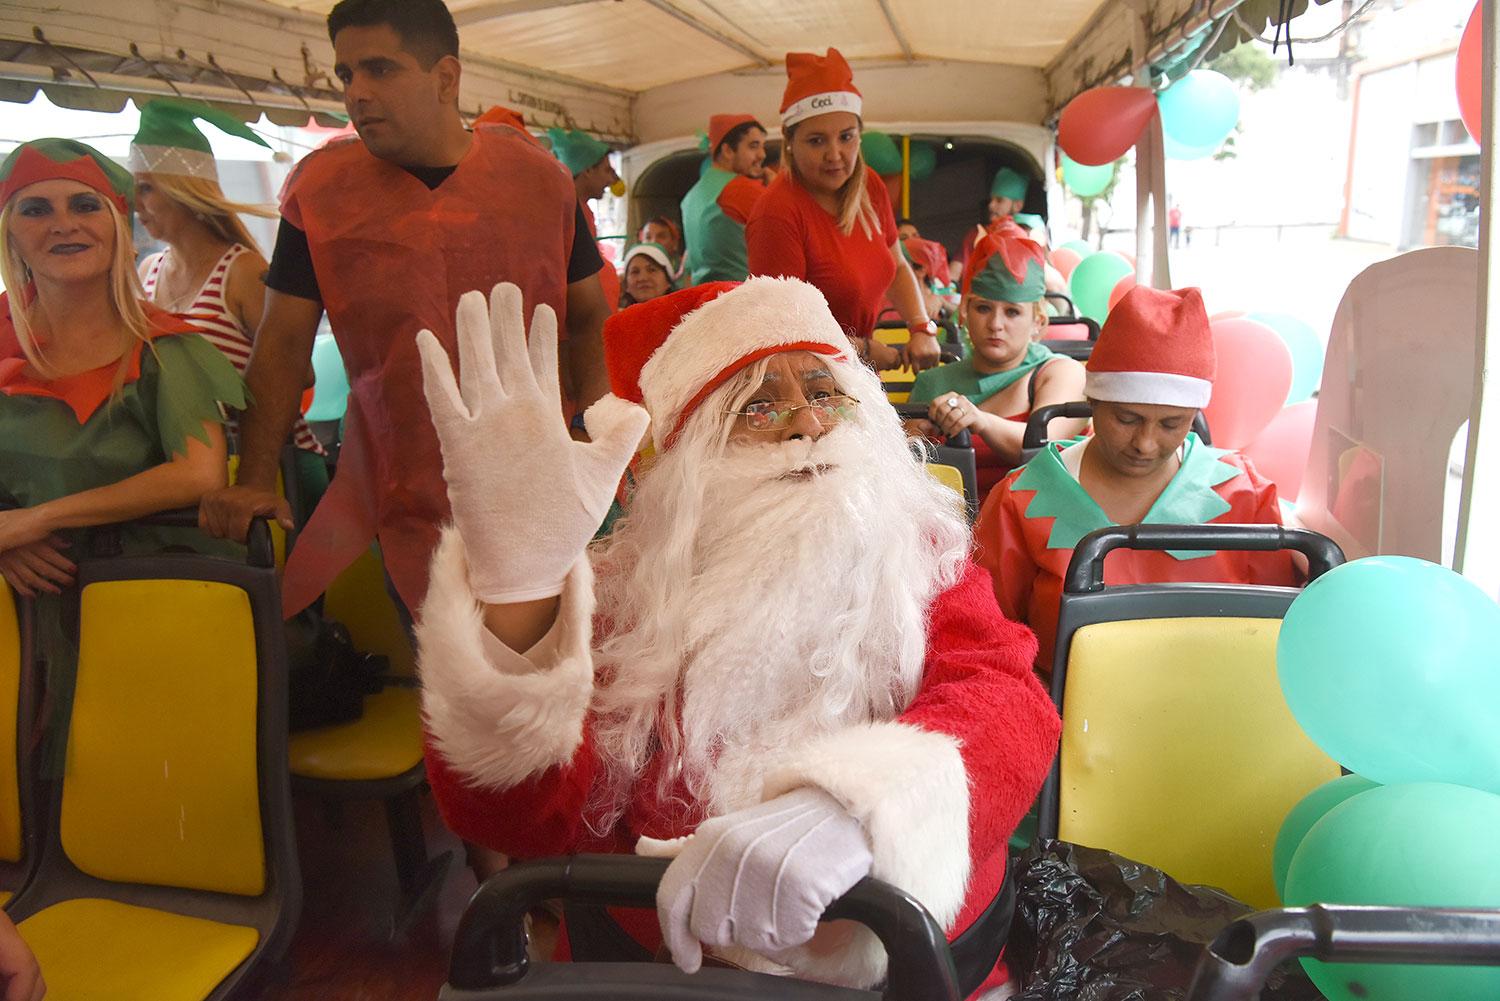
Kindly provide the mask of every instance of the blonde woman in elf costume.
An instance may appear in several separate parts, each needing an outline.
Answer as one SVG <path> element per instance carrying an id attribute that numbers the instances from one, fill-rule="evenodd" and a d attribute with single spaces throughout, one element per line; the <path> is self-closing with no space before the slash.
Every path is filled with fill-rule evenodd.
<path id="1" fill-rule="evenodd" d="M 1056 354 L 1039 342 L 1048 322 L 1043 308 L 1045 251 L 1009 224 L 996 235 L 985 235 L 962 281 L 963 295 L 960 311 L 972 349 L 966 359 L 918 374 L 909 400 L 929 404 L 929 422 L 909 421 L 908 430 L 920 434 L 972 432 L 981 500 L 1019 460 L 1027 418 L 1036 407 L 1082 399 L 1084 368 L 1076 361 Z M 1052 424 L 1052 432 L 1064 437 L 1083 432 L 1084 421 L 1057 420 Z"/>
<path id="2" fill-rule="evenodd" d="M 143 227 L 168 248 L 141 261 L 140 274 L 146 298 L 162 309 L 188 317 L 201 335 L 223 353 L 242 377 L 248 366 L 255 332 L 264 309 L 266 261 L 238 215 L 246 213 L 275 218 L 274 210 L 230 202 L 221 191 L 211 145 L 194 123 L 201 119 L 224 132 L 266 146 L 261 137 L 234 118 L 203 103 L 160 99 L 142 106 L 140 128 L 131 145 L 127 165 L 135 174 L 137 211 Z M 300 417 L 292 429 L 303 510 L 298 520 L 304 519 L 329 484 L 325 451 Z"/>
<path id="3" fill-rule="evenodd" d="M 1190 429 L 1195 413 L 1209 402 L 1216 368 L 1207 315 L 1198 289 L 1165 291 L 1137 285 L 1111 311 L 1086 368 L 1085 394 L 1093 407 L 1093 437 L 1050 445 L 991 492 L 976 526 L 976 560 L 990 569 L 998 602 L 1008 618 L 1029 623 L 1039 637 L 1038 668 L 1045 674 L 1051 671 L 1062 580 L 1076 544 L 1088 532 L 1114 524 L 1282 523 L 1275 485 L 1261 476 L 1244 456 L 1206 446 Z M 1177 581 L 1296 585 L 1302 575 L 1292 555 L 1284 552 L 1166 552 L 1118 551 L 1105 562 L 1106 585 Z"/>
<path id="4" fill-rule="evenodd" d="M 564 166 L 572 177 L 579 204 L 587 221 L 590 236 L 597 241 L 597 223 L 588 202 L 602 197 L 606 191 L 615 190 L 617 194 L 623 194 L 623 184 L 610 162 L 608 145 L 582 131 L 551 128 L 547 132 L 553 154 Z M 598 275 L 606 302 L 613 308 L 620 298 L 620 282 L 612 262 L 607 256 Z"/>
<path id="5" fill-rule="evenodd" d="M 897 228 L 886 187 L 861 156 L 862 100 L 846 60 L 832 47 L 822 57 L 807 53 L 788 53 L 786 60 L 788 79 L 781 106 L 786 170 L 774 181 L 751 213 L 746 229 L 750 274 L 800 278 L 819 289 L 862 358 L 883 370 L 907 360 L 917 371 L 939 364 L 936 324 L 925 310 L 918 285 L 898 245 Z M 887 296 L 906 322 L 912 337 L 902 353 L 871 338 L 878 315 Z"/>
<path id="6" fill-rule="evenodd" d="M 48 663 L 45 764 L 53 773 L 62 766 L 62 725 L 68 718 L 76 653 L 63 630 L 58 592 L 73 582 L 75 567 L 69 556 L 87 528 L 197 504 L 204 493 L 225 483 L 227 470 L 221 406 L 244 407 L 244 386 L 227 360 L 184 321 L 145 302 L 134 270 L 130 223 L 132 182 L 129 174 L 89 146 L 66 139 L 41 139 L 18 146 L 0 166 L 0 276 L 9 292 L 0 296 L 0 498 L 13 509 L 0 511 L 0 574 L 22 595 L 37 596 L 38 643 Z M 149 552 L 176 545 L 227 547 L 187 530 L 137 528 L 122 533 L 126 552 Z"/>

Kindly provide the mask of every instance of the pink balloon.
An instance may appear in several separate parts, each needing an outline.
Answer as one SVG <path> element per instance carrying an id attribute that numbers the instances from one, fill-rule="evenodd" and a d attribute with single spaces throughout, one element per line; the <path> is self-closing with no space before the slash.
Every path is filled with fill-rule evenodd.
<path id="1" fill-rule="evenodd" d="M 1252 461 L 1260 473 L 1276 484 L 1279 498 L 1291 502 L 1297 498 L 1310 452 L 1317 409 L 1317 400 L 1305 400 L 1282 409 L 1242 452 Z"/>
<path id="2" fill-rule="evenodd" d="M 1107 309 L 1111 310 L 1126 293 L 1137 284 L 1135 275 L 1124 275 L 1116 284 L 1108 296 Z"/>
<path id="3" fill-rule="evenodd" d="M 1243 310 L 1226 310 L 1212 314 L 1209 318 L 1211 323 L 1224 320 L 1247 316 L 1247 311 Z"/>
<path id="4" fill-rule="evenodd" d="M 1293 361 L 1285 343 L 1269 326 L 1244 318 L 1231 318 L 1210 323 L 1217 363 L 1217 372 L 1210 402 L 1204 411 L 1214 445 L 1221 448 L 1240 449 L 1248 445 L 1283 408 L 1293 380 Z"/>
<path id="5" fill-rule="evenodd" d="M 1073 160 L 1080 165 L 1099 166 L 1116 161 L 1132 148 L 1158 109 L 1153 90 L 1143 87 L 1096 87 L 1085 91 L 1069 101 L 1060 114 L 1057 133 L 1058 145 Z"/>
<path id="6" fill-rule="evenodd" d="M 1133 270 L 1136 269 L 1136 260 L 1135 256 L 1121 251 L 1111 251 L 1115 254 L 1127 262 Z"/>
<path id="7" fill-rule="evenodd" d="M 1069 248 L 1057 248 L 1050 252 L 1051 262 L 1066 281 L 1070 277 L 1073 270 L 1082 259 L 1081 255 Z"/>
<path id="8" fill-rule="evenodd" d="M 1462 120 L 1476 143 L 1481 139 L 1482 88 L 1481 83 L 1482 65 L 1482 2 L 1476 4 L 1461 37 L 1456 58 L 1456 86 L 1458 103 Z"/>

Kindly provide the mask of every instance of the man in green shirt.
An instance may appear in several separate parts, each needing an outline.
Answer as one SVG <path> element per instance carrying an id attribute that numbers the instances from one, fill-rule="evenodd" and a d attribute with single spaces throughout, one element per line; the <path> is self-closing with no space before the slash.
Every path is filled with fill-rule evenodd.
<path id="1" fill-rule="evenodd" d="M 748 114 L 723 114 L 711 116 L 709 131 L 710 165 L 682 201 L 681 208 L 692 284 L 723 280 L 740 282 L 748 276 L 748 258 L 743 226 L 763 192 L 766 130 Z"/>

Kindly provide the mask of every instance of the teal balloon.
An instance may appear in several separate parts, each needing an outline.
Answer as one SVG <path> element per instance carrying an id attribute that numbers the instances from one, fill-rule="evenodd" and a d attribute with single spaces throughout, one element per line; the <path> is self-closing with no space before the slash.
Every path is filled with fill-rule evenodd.
<path id="1" fill-rule="evenodd" d="M 1326 350 L 1321 339 L 1310 325 L 1292 315 L 1275 313 L 1250 313 L 1249 318 L 1273 329 L 1288 347 L 1293 361 L 1293 382 L 1286 401 L 1288 405 L 1308 399 L 1320 388 Z"/>
<path id="2" fill-rule="evenodd" d="M 330 334 L 320 334 L 315 339 L 312 359 L 315 378 L 314 399 L 305 416 L 308 421 L 328 421 L 341 419 L 345 413 L 349 388 L 346 371 L 334 337 Z"/>
<path id="3" fill-rule="evenodd" d="M 1234 83 L 1216 71 L 1199 69 L 1191 72 L 1160 94 L 1158 100 L 1164 133 L 1183 148 L 1198 149 L 1211 146 L 1217 148 L 1228 136 L 1238 122 L 1240 105 L 1239 95 Z"/>
<path id="4" fill-rule="evenodd" d="M 1061 154 L 1064 183 L 1073 194 L 1082 198 L 1090 197 L 1100 194 L 1108 185 L 1113 176 L 1115 167 L 1113 163 L 1096 166 L 1087 166 L 1076 163 L 1065 154 Z"/>
<path id="5" fill-rule="evenodd" d="M 1272 858 L 1273 880 L 1278 896 L 1286 901 L 1286 878 L 1293 856 L 1310 829 L 1335 806 L 1360 793 L 1379 787 L 1378 784 L 1358 775 L 1349 774 L 1330 781 L 1316 788 L 1295 805 L 1283 821 L 1274 845 Z"/>
<path id="6" fill-rule="evenodd" d="M 913 143 L 910 149 L 910 178 L 915 181 L 923 181 L 930 177 L 935 169 L 937 161 L 937 154 L 935 149 L 932 145 L 925 143 Z"/>
<path id="7" fill-rule="evenodd" d="M 892 137 L 885 133 L 877 131 L 868 131 L 863 134 L 861 141 L 861 149 L 866 164 L 882 177 L 901 173 L 903 160 L 899 146 Z"/>
<path id="8" fill-rule="evenodd" d="M 1107 315 L 1109 306 L 1109 295 L 1121 278 L 1133 273 L 1131 265 L 1116 253 L 1100 251 L 1089 254 L 1074 268 L 1069 278 L 1069 295 L 1079 313 L 1102 323 Z"/>
<path id="9" fill-rule="evenodd" d="M 1069 249 L 1078 254 L 1081 258 L 1089 256 L 1095 249 L 1086 241 L 1079 239 L 1068 241 L 1056 249 Z"/>
<path id="10" fill-rule="evenodd" d="M 1177 160 L 1188 161 L 1206 158 L 1217 152 L 1222 145 L 1222 141 L 1205 146 L 1197 147 L 1189 146 L 1179 142 L 1164 132 L 1164 151 L 1167 158 Z"/>
<path id="11" fill-rule="evenodd" d="M 1287 875 L 1285 898 L 1290 907 L 1314 903 L 1500 909 L 1500 868 L 1495 859 L 1496 830 L 1500 830 L 1500 796 L 1460 786 L 1432 782 L 1379 787 L 1360 793 L 1331 809 L 1310 828 L 1294 855 Z M 1420 998 L 1447 1001 L 1492 1001 L 1500 996 L 1500 968 L 1451 966 L 1329 963 L 1304 958 L 1303 965 L 1315 985 L 1331 1001 L 1413 1001 Z"/>
<path id="12" fill-rule="evenodd" d="M 1406 556 L 1375 556 L 1336 567 L 1304 588 L 1286 611 L 1277 646 L 1277 673 L 1288 707 L 1301 727 L 1322 750 L 1349 770 L 1384 785 L 1411 782 L 1447 782 L 1500 793 L 1500 606 L 1475 584 L 1446 568 Z"/>

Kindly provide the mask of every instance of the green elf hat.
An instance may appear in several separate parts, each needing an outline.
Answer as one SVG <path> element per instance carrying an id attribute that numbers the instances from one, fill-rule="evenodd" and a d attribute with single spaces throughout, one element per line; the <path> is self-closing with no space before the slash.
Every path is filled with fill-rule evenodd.
<path id="1" fill-rule="evenodd" d="M 226 113 L 201 102 L 162 98 L 150 101 L 141 107 L 140 126 L 131 144 L 126 166 L 135 173 L 167 174 L 217 180 L 217 169 L 209 141 L 195 124 L 196 120 L 204 121 L 224 133 L 246 139 L 268 149 L 270 145 L 243 122 Z"/>
<path id="2" fill-rule="evenodd" d="M 69 179 L 87 185 L 111 200 L 128 220 L 133 210 L 134 184 L 131 174 L 117 163 L 86 144 L 71 139 L 45 138 L 24 143 L 11 152 L 0 165 L 0 205 L 4 205 L 20 190 L 37 182 L 55 179 Z"/>
<path id="3" fill-rule="evenodd" d="M 966 297 L 972 294 L 989 300 L 1014 303 L 1038 302 L 1045 294 L 1045 251 L 1041 245 L 1027 238 L 1019 227 L 1010 224 L 984 236 L 976 245 L 970 267 L 963 275 L 962 290 Z"/>
<path id="4" fill-rule="evenodd" d="M 549 128 L 547 132 L 553 153 L 575 177 L 597 164 L 610 152 L 610 146 L 583 131 Z"/>
<path id="5" fill-rule="evenodd" d="M 1024 201 L 1029 185 L 1028 179 L 1023 175 L 1009 167 L 1002 167 L 996 174 L 990 190 L 991 197 L 1007 198 L 1016 201 Z"/>

